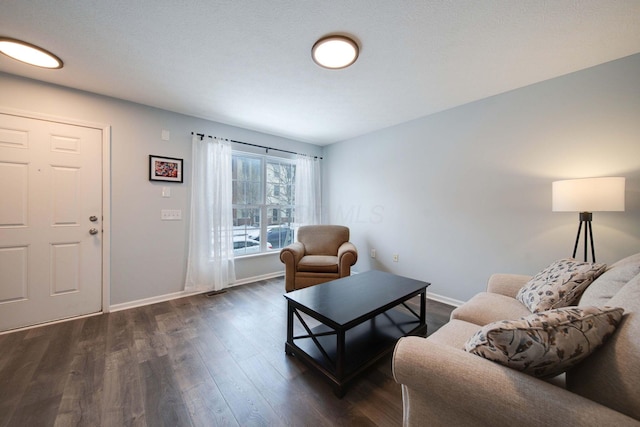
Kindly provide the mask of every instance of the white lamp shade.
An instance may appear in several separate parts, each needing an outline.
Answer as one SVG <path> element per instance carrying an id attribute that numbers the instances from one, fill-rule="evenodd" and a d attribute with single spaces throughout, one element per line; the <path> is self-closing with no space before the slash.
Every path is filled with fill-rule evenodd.
<path id="1" fill-rule="evenodd" d="M 609 211 L 624 211 L 625 207 L 625 177 L 604 177 L 602 178 L 590 178 L 556 181 L 552 183 L 552 210 L 563 212 L 586 212 Z"/>

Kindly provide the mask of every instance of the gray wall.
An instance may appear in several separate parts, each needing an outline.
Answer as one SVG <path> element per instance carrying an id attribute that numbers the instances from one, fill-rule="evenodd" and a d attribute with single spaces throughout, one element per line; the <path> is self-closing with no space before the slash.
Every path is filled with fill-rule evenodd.
<path id="1" fill-rule="evenodd" d="M 120 100 L 68 89 L 0 73 L 0 107 L 107 125 L 111 127 L 111 305 L 151 298 L 182 291 L 186 269 L 191 161 L 191 131 L 193 131 L 315 155 L 321 154 L 320 147 L 144 106 Z M 184 158 L 185 184 L 149 182 L 148 177 L 148 154 Z M 245 281 L 284 271 L 276 253 L 236 260 L 237 281 Z M 183 209 L 183 221 L 160 221 L 160 209 Z M 161 198 L 161 186 L 171 186 L 171 198 Z M 161 141 L 162 129 L 170 130 L 171 141 Z"/>
<path id="2" fill-rule="evenodd" d="M 585 177 L 626 176 L 626 212 L 595 213 L 593 225 L 597 261 L 608 263 L 640 251 L 640 54 L 479 101 L 327 147 L 324 151 L 326 169 L 324 199 L 330 222 L 349 225 L 360 254 L 355 270 L 381 269 L 432 282 L 431 292 L 461 302 L 485 288 L 487 278 L 494 272 L 534 274 L 555 259 L 572 255 L 579 214 L 551 212 L 551 184 L 554 180 Z M 373 247 L 378 256 L 373 260 L 369 255 Z M 393 253 L 400 255 L 397 264 L 392 261 Z"/>

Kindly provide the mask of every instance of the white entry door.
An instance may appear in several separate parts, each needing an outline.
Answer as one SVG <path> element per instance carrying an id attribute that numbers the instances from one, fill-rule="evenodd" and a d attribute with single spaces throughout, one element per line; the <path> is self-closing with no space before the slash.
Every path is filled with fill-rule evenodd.
<path id="1" fill-rule="evenodd" d="M 101 311 L 102 307 L 102 130 L 4 114 L 0 114 L 0 331 Z"/>

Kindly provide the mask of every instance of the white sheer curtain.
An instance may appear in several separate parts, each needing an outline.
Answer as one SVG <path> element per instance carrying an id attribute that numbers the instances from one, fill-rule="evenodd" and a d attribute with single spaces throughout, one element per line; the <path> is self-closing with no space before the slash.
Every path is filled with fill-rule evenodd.
<path id="1" fill-rule="evenodd" d="M 321 169 L 319 159 L 310 156 L 298 155 L 296 159 L 295 190 L 295 203 L 296 209 L 295 213 L 297 225 L 312 225 L 321 223 Z"/>
<path id="2" fill-rule="evenodd" d="M 232 184 L 232 150 L 229 142 L 211 138 L 201 138 L 194 134 L 192 141 L 192 184 L 190 229 L 188 261 L 185 290 L 192 291 L 200 291 L 219 290 L 235 281 L 235 270 L 233 254 Z"/>

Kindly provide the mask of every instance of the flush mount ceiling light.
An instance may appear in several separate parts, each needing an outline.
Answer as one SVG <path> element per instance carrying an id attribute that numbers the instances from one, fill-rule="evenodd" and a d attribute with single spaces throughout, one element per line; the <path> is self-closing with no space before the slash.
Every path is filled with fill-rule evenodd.
<path id="1" fill-rule="evenodd" d="M 356 42 L 349 37 L 338 35 L 331 35 L 318 40 L 314 45 L 312 49 L 312 58 L 317 64 L 325 68 L 334 69 L 340 69 L 348 67 L 355 62 L 358 57 L 359 52 L 359 48 Z"/>
<path id="2" fill-rule="evenodd" d="M 55 69 L 63 68 L 63 61 L 55 55 L 48 51 L 39 47 L 23 41 L 4 37 L 0 37 L 0 53 L 24 63 L 44 68 Z"/>

